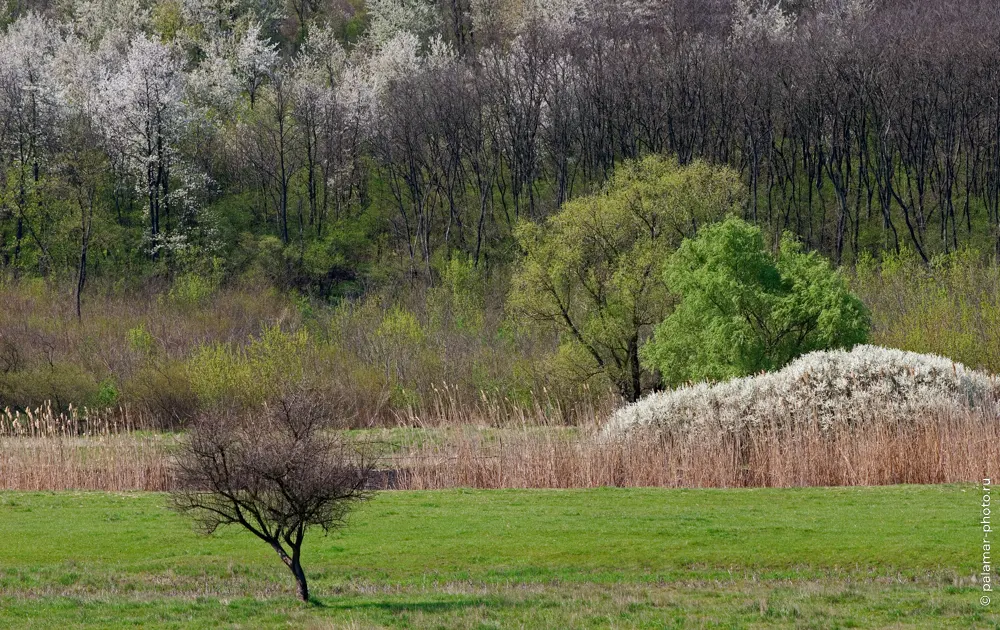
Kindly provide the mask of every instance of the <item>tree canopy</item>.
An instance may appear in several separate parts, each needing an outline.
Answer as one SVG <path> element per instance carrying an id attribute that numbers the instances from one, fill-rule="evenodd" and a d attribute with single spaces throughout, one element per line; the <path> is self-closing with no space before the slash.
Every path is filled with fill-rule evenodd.
<path id="1" fill-rule="evenodd" d="M 14 275 L 159 278 L 191 273 L 215 274 L 224 280 L 269 280 L 333 300 L 404 278 L 435 284 L 434 260 L 459 254 L 491 272 L 507 273 L 520 218 L 541 222 L 566 201 L 601 186 L 621 163 L 649 154 L 676 154 L 683 164 L 700 159 L 738 169 L 749 197 L 745 216 L 769 231 L 787 230 L 836 261 L 856 261 L 863 253 L 912 247 L 924 261 L 967 245 L 984 251 L 1000 248 L 999 101 L 985 86 L 996 86 L 1000 55 L 1000 15 L 993 1 L 665 0 L 614 2 L 579 0 L 432 2 L 428 0 L 361 0 L 344 3 L 226 0 L 18 0 L 0 9 L 0 271 Z M 70 173 L 82 152 L 101 166 L 82 190 Z"/>
<path id="2" fill-rule="evenodd" d="M 683 166 L 675 159 L 652 156 L 623 164 L 602 192 L 568 202 L 544 224 L 524 222 L 515 232 L 524 254 L 512 281 L 509 305 L 515 314 L 530 322 L 561 334 L 560 365 L 575 370 L 582 379 L 604 374 L 627 400 L 635 400 L 650 383 L 650 375 L 640 366 L 638 351 L 652 327 L 667 314 L 671 301 L 660 273 L 663 259 L 687 236 L 694 235 L 700 226 L 740 208 L 745 196 L 737 172 L 698 161 Z"/>
<path id="3" fill-rule="evenodd" d="M 646 368 L 658 370 L 667 383 L 674 385 L 687 381 L 722 380 L 780 368 L 798 356 L 817 349 L 850 348 L 866 340 L 869 327 L 868 313 L 860 300 L 851 293 L 844 277 L 816 252 L 805 253 L 800 243 L 786 232 L 777 253 L 772 254 L 766 246 L 760 229 L 732 216 L 721 223 L 704 228 L 696 238 L 685 240 L 667 262 L 664 277 L 668 289 L 680 297 L 672 313 L 655 329 L 652 339 L 642 348 L 641 357 Z"/>

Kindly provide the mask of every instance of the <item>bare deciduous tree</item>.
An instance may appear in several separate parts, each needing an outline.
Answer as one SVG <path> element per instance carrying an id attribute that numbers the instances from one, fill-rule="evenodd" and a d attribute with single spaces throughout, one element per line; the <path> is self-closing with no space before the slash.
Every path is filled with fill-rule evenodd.
<path id="1" fill-rule="evenodd" d="M 209 535 L 221 526 L 236 524 L 245 528 L 272 547 L 295 577 L 300 598 L 308 602 L 309 594 L 306 576 L 301 564 L 301 551 L 306 530 L 318 526 L 326 532 L 345 526 L 345 518 L 354 505 L 370 496 L 367 483 L 375 462 L 371 447 L 346 440 L 333 429 L 329 417 L 318 404 L 300 394 L 263 408 L 257 413 L 230 412 L 203 418 L 196 423 L 177 458 L 177 488 L 172 494 L 174 509 L 192 516 Z"/>

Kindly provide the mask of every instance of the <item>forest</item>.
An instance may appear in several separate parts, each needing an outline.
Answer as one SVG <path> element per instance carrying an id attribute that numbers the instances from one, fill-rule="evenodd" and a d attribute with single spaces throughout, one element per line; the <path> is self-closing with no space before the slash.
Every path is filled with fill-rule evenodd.
<path id="1" fill-rule="evenodd" d="M 58 407 L 138 402 L 179 419 L 220 393 L 205 394 L 208 356 L 234 356 L 305 334 L 333 349 L 306 372 L 331 374 L 369 408 L 401 410 L 427 406 L 451 386 L 475 405 L 495 393 L 517 406 L 574 404 L 616 385 L 602 366 L 612 361 L 632 379 L 611 389 L 630 400 L 663 384 L 655 374 L 638 373 L 638 351 L 659 319 L 633 318 L 624 348 L 594 351 L 603 339 L 567 346 L 564 331 L 539 325 L 515 279 L 544 249 L 524 226 L 547 226 L 561 208 L 609 194 L 618 171 L 622 200 L 674 179 L 710 178 L 729 195 L 691 226 L 732 213 L 756 225 L 773 248 L 785 233 L 842 268 L 873 311 L 874 338 L 910 350 L 939 352 L 984 369 L 1000 366 L 970 335 L 991 334 L 993 258 L 1000 247 L 1000 15 L 994 2 L 671 0 L 612 2 L 597 0 L 313 1 L 248 0 L 10 1 L 4 14 L 0 58 L 0 259 L 5 306 L 0 405 L 23 409 L 53 400 Z M 149 402 L 147 394 L 165 389 L 196 402 Z M 884 299 L 886 285 L 910 298 Z M 100 361 L 80 341 L 102 348 Z M 679 238 L 694 234 L 671 223 Z M 904 331 L 883 324 L 908 321 Z"/>
<path id="2" fill-rule="evenodd" d="M 912 249 L 924 260 L 970 246 L 988 254 L 1000 244 L 1000 111 L 996 4 L 985 0 L 958 3 L 893 0 L 819 0 L 790 3 L 708 0 L 631 1 L 537 0 L 318 2 L 217 0 L 11 2 L 5 14 L 0 61 L 1 264 L 12 277 L 126 277 L 135 282 L 195 273 L 228 281 L 254 274 L 314 296 L 337 299 L 393 282 L 436 284 L 444 262 L 459 256 L 494 274 L 519 256 L 512 234 L 518 221 L 544 219 L 566 200 L 599 188 L 621 161 L 656 153 L 729 165 L 741 175 L 749 193 L 742 213 L 776 238 L 786 229 L 837 262 L 855 263 L 862 254 Z"/>

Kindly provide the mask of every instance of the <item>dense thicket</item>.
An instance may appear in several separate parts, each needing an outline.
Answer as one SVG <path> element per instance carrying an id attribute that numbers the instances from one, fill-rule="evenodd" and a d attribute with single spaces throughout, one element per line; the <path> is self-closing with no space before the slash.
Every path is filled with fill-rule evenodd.
<path id="1" fill-rule="evenodd" d="M 488 268 L 512 259 L 516 250 L 512 235 L 519 218 L 541 219 L 569 197 L 592 190 L 623 159 L 659 152 L 729 164 L 742 174 L 750 194 L 745 214 L 775 236 L 787 229 L 836 260 L 854 260 L 861 251 L 909 247 L 925 258 L 970 244 L 984 250 L 1000 246 L 1000 8 L 995 1 L 811 0 L 783 3 L 705 0 L 476 0 L 432 3 L 419 0 L 370 0 L 368 4 L 224 0 L 8 2 L 0 50 L 0 266 L 20 273 L 74 273 L 81 288 L 88 273 L 196 273 L 214 283 L 233 271 L 293 283 L 327 295 L 357 289 L 362 281 L 409 275 L 431 280 L 456 252 Z"/>

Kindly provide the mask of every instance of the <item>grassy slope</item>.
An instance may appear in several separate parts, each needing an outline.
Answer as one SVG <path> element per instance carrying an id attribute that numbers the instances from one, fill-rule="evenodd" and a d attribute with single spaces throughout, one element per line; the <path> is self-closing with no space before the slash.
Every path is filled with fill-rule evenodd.
<path id="1" fill-rule="evenodd" d="M 933 627 L 1000 627 L 970 581 L 977 557 L 977 494 L 972 487 L 918 487 L 758 490 L 447 491 L 382 494 L 352 517 L 351 527 L 341 534 L 307 539 L 306 566 L 321 607 L 304 608 L 291 598 L 291 580 L 271 551 L 244 533 L 232 529 L 210 538 L 195 535 L 190 524 L 165 509 L 164 495 L 46 494 L 0 493 L 0 626 L 108 625 L 280 625 L 438 627 L 548 626 L 599 627 L 882 627 L 893 624 Z"/>

